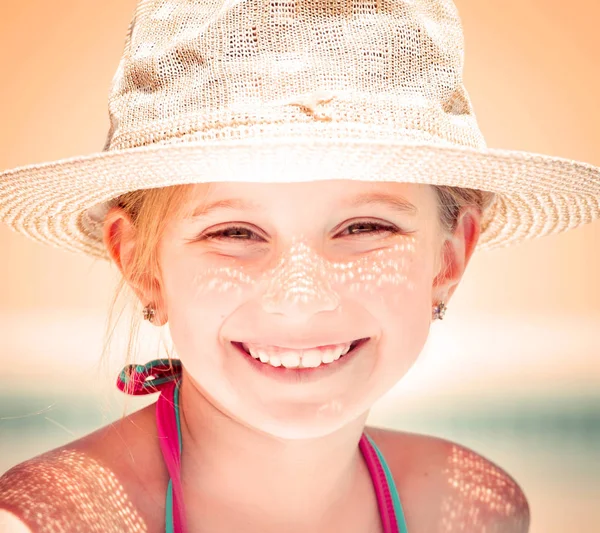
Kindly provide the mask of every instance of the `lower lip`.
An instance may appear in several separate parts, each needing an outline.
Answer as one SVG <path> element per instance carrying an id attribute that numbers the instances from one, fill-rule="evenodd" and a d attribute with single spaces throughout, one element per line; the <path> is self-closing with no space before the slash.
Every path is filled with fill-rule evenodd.
<path id="1" fill-rule="evenodd" d="M 287 368 L 283 366 L 275 367 L 267 363 L 263 363 L 249 354 L 242 348 L 241 343 L 231 343 L 234 347 L 254 369 L 268 377 L 289 383 L 303 383 L 318 380 L 338 372 L 349 365 L 363 349 L 370 339 L 362 339 L 355 348 L 334 362 L 327 364 L 322 364 L 317 367 L 303 368 L 305 367 L 291 368 Z"/>

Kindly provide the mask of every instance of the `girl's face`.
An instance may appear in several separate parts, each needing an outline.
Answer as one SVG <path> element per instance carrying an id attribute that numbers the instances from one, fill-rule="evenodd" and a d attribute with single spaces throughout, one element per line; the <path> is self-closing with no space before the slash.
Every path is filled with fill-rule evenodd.
<path id="1" fill-rule="evenodd" d="M 193 202 L 198 216 L 170 222 L 160 245 L 162 311 L 167 315 L 171 336 L 187 375 L 205 398 L 223 412 L 245 424 L 277 436 L 290 438 L 328 433 L 361 416 L 406 373 L 420 353 L 429 333 L 433 305 L 437 303 L 434 281 L 439 270 L 440 232 L 434 188 L 415 184 L 334 180 L 302 183 L 214 183 L 207 197 L 205 183 L 195 186 Z M 348 342 L 365 338 L 370 340 L 332 364 L 308 370 L 273 367 L 244 353 L 236 343 L 263 345 L 268 354 L 293 366 L 303 354 L 297 349 L 283 353 L 285 348 L 308 348 Z"/>

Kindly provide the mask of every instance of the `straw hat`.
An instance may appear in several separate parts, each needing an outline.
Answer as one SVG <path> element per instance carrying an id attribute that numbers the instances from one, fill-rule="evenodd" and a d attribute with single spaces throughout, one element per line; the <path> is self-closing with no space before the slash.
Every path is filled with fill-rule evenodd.
<path id="1" fill-rule="evenodd" d="M 334 179 L 395 181 L 475 188 L 497 193 L 495 201 L 484 215 L 478 249 L 490 249 L 570 229 L 600 218 L 600 169 L 585 163 L 531 153 L 487 148 L 462 80 L 464 35 L 456 8 L 450 0 L 399 0 L 394 2 L 309 0 L 193 2 L 186 0 L 140 0 L 128 31 L 124 51 L 109 94 L 110 130 L 103 152 L 8 170 L 0 174 L 0 219 L 13 229 L 41 242 L 108 259 L 102 240 L 102 221 L 112 198 L 131 190 L 205 181 L 289 182 Z"/>

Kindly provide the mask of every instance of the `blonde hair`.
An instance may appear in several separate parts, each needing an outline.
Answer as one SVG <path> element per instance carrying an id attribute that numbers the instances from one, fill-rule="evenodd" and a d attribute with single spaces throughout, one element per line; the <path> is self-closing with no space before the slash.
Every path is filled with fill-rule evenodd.
<path id="1" fill-rule="evenodd" d="M 129 282 L 136 286 L 143 286 L 150 279 L 161 279 L 162 274 L 158 254 L 158 246 L 168 222 L 185 215 L 194 184 L 187 184 L 160 188 L 137 190 L 121 195 L 115 200 L 115 204 L 123 209 L 130 219 L 136 231 L 136 241 L 143 243 L 143 246 L 136 246 L 131 261 Z M 452 235 L 456 227 L 460 213 L 466 207 L 473 206 L 483 213 L 493 202 L 495 193 L 475 189 L 441 186 L 433 186 L 437 194 L 438 204 L 438 218 L 442 234 Z M 142 319 L 142 304 L 135 294 L 131 293 L 125 304 L 133 306 L 126 353 L 126 364 L 135 361 L 135 349 L 137 345 L 137 336 Z M 116 323 L 114 316 L 116 302 L 123 291 L 130 286 L 128 282 L 122 275 L 109 308 L 108 328 L 101 357 L 106 354 Z M 210 184 L 205 184 L 207 198 L 210 191 Z M 170 359 L 169 347 L 164 347 Z"/>

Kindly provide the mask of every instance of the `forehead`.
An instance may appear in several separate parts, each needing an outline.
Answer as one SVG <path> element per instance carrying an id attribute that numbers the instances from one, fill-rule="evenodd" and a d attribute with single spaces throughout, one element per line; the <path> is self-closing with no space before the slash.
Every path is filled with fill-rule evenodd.
<path id="1" fill-rule="evenodd" d="M 209 210 L 223 207 L 244 210 L 259 210 L 284 204 L 288 207 L 319 204 L 326 208 L 350 208 L 376 204 L 385 205 L 397 211 L 416 216 L 420 212 L 426 211 L 433 199 L 433 188 L 428 185 L 399 182 L 388 182 L 345 180 L 323 180 L 317 181 L 286 183 L 250 183 L 226 182 L 197 184 L 192 187 L 189 197 L 192 216 L 204 214 Z"/>

